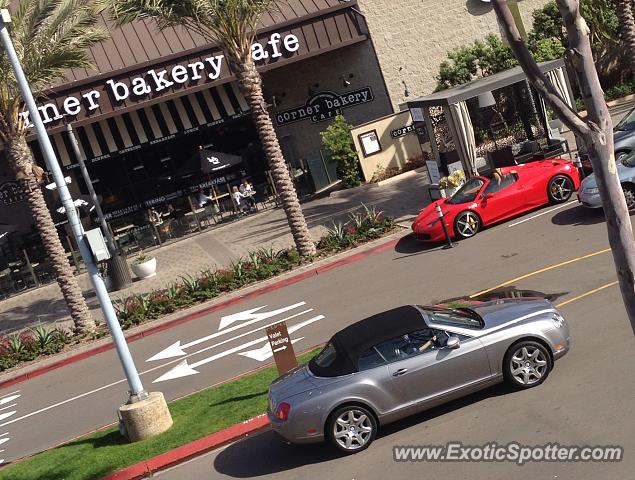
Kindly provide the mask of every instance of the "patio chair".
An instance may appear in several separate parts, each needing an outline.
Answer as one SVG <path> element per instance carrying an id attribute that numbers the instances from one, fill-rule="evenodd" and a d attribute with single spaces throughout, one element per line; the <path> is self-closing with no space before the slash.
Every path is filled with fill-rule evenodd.
<path id="1" fill-rule="evenodd" d="M 490 158 L 490 162 L 494 168 L 504 167 L 518 165 L 512 151 L 511 145 L 502 149 L 487 153 Z"/>

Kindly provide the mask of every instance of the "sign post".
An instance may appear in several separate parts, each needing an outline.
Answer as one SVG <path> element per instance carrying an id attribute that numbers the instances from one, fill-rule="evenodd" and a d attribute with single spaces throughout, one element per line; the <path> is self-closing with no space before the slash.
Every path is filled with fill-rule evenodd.
<path id="1" fill-rule="evenodd" d="M 298 364 L 285 321 L 275 324 L 266 329 L 266 332 L 279 375 L 281 375 L 296 367 Z"/>

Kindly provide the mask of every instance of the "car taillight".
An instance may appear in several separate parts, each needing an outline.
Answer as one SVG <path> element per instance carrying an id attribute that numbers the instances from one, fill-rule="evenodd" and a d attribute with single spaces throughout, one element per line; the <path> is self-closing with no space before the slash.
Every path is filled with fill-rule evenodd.
<path id="1" fill-rule="evenodd" d="M 275 415 L 279 420 L 284 421 L 288 420 L 291 406 L 287 403 L 283 402 L 278 405 L 278 406 L 276 410 Z"/>

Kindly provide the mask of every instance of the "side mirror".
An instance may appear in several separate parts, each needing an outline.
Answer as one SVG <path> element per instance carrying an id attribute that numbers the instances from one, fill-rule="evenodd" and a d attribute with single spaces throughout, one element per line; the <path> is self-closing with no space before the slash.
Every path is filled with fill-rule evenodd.
<path id="1" fill-rule="evenodd" d="M 459 348 L 460 344 L 460 340 L 457 336 L 451 335 L 448 339 L 446 343 L 446 347 L 453 349 Z"/>
<path id="2" fill-rule="evenodd" d="M 492 193 L 488 193 L 486 194 L 482 194 L 481 198 L 485 201 L 489 200 L 489 199 L 493 198 L 493 194 Z"/>

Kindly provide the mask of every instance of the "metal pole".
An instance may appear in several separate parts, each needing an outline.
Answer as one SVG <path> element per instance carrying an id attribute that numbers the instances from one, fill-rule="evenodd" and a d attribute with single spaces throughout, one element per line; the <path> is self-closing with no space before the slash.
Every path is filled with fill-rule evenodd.
<path id="1" fill-rule="evenodd" d="M 80 151 L 74 131 L 71 124 L 67 124 L 66 129 L 75 157 L 77 160 L 83 177 L 92 201 L 95 206 L 96 212 L 109 249 L 113 255 L 118 249 L 114 239 L 111 234 L 109 229 L 92 183 L 92 181 L 86 167 L 83 156 Z"/>
<path id="2" fill-rule="evenodd" d="M 87 169 L 71 124 L 67 124 L 66 128 L 73 151 L 77 160 L 92 201 L 95 206 L 96 212 L 112 258 L 107 262 L 108 268 L 108 275 L 112 281 L 113 290 L 120 290 L 130 285 L 132 281 L 127 262 L 125 252 L 119 249 L 111 233 L 109 226 L 106 221 Z"/>
<path id="3" fill-rule="evenodd" d="M 442 248 L 446 249 L 455 247 L 457 245 L 454 243 L 452 243 L 447 227 L 444 220 L 444 215 L 441 208 L 439 204 L 437 204 L 436 207 L 436 211 L 442 226 L 446 239 L 446 245 Z"/>
<path id="4" fill-rule="evenodd" d="M 80 221 L 71 196 L 44 125 L 41 119 L 31 90 L 23 71 L 7 29 L 5 22 L 10 21 L 8 10 L 2 9 L 0 17 L 0 37 L 16 77 L 22 95 L 37 133 L 38 140 L 48 168 L 52 173 L 71 228 L 79 246 L 80 251 L 108 325 L 130 389 L 128 402 L 133 403 L 148 397 L 148 393 L 143 388 L 138 372 L 134 363 L 117 317 L 104 283 L 94 262 L 91 253 L 84 236 L 83 228 Z"/>

